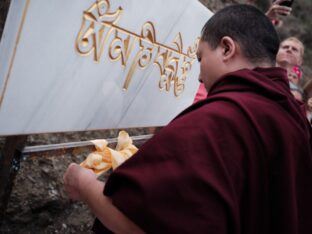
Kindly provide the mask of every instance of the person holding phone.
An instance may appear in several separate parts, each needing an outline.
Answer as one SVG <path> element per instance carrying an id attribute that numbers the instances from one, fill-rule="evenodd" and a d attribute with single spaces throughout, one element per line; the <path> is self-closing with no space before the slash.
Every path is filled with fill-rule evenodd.
<path id="1" fill-rule="evenodd" d="M 271 5 L 267 12 L 265 13 L 267 17 L 269 17 L 274 25 L 277 26 L 281 25 L 282 21 L 278 18 L 281 16 L 289 16 L 292 10 L 291 6 L 292 6 L 294 0 L 273 0 Z"/>

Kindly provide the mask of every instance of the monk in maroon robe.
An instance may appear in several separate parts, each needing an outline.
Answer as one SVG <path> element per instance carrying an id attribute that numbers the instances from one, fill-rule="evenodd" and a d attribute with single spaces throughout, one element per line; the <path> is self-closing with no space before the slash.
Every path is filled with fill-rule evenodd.
<path id="1" fill-rule="evenodd" d="M 145 144 L 140 149 L 134 156 L 118 168 L 110 177 L 105 186 L 89 171 L 74 164 L 69 167 L 64 177 L 65 187 L 70 197 L 87 203 L 98 218 L 93 229 L 97 233 L 163 233 L 256 234 L 308 234 L 312 233 L 312 171 L 311 130 L 300 103 L 296 101 L 290 92 L 285 70 L 281 68 L 273 68 L 279 41 L 271 22 L 255 7 L 244 5 L 235 5 L 223 9 L 214 15 L 204 26 L 198 52 L 198 59 L 201 65 L 200 78 L 209 92 L 208 98 L 189 107 Z"/>

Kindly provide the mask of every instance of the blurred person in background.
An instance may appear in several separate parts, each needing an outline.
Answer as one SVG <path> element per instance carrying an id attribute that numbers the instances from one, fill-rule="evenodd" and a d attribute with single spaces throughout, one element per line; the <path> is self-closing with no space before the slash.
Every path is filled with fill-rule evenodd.
<path id="1" fill-rule="evenodd" d="M 296 66 L 291 66 L 287 68 L 287 75 L 291 92 L 297 100 L 302 101 L 303 101 L 303 90 L 299 84 L 301 78 L 301 74 L 302 74 L 299 66 L 295 65 Z"/>
<path id="2" fill-rule="evenodd" d="M 299 66 L 297 65 L 293 66 L 291 66 L 291 67 L 287 69 L 287 74 L 289 82 L 293 84 L 298 86 L 301 78 L 301 70 Z"/>
<path id="3" fill-rule="evenodd" d="M 293 95 L 295 98 L 297 100 L 302 102 L 303 100 L 303 91 L 300 86 L 295 85 L 291 83 L 289 83 L 290 87 L 290 90 Z"/>
<path id="4" fill-rule="evenodd" d="M 276 66 L 281 67 L 287 70 L 287 74 L 291 91 L 296 99 L 303 102 L 303 92 L 301 87 L 299 83 L 302 76 L 301 65 L 303 64 L 304 46 L 302 42 L 298 38 L 294 37 L 288 37 L 281 42 L 279 48 L 276 58 Z"/>
<path id="5" fill-rule="evenodd" d="M 280 43 L 279 50 L 276 57 L 276 66 L 281 67 L 286 69 L 291 66 L 296 66 L 294 65 L 300 66 L 303 64 L 304 46 L 303 44 L 298 38 L 294 37 L 289 37 L 285 39 Z"/>

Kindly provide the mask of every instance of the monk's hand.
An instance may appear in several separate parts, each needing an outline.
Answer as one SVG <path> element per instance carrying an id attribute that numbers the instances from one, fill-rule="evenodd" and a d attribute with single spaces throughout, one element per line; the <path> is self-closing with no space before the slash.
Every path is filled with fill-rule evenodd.
<path id="1" fill-rule="evenodd" d="M 97 178 L 95 174 L 90 169 L 86 169 L 78 165 L 78 164 L 74 163 L 70 164 L 65 173 L 63 177 L 65 190 L 70 198 L 74 200 L 83 201 L 85 201 L 88 193 L 88 187 L 94 185 L 94 182 L 96 182 Z"/>
<path id="2" fill-rule="evenodd" d="M 271 19 L 272 20 L 276 19 L 280 16 L 286 16 L 290 14 L 293 8 L 285 6 L 282 6 L 279 4 L 286 0 L 278 0 L 272 3 L 272 4 L 266 13 L 265 13 L 267 17 Z"/>

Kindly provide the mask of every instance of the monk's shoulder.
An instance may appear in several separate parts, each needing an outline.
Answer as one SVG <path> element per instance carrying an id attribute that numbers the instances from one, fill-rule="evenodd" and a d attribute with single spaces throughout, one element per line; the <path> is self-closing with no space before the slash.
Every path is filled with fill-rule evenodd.
<path id="1" fill-rule="evenodd" d="M 239 122 L 245 122 L 245 117 L 243 113 L 239 104 L 235 100 L 231 99 L 223 98 L 225 99 L 220 99 L 208 102 L 184 114 L 175 120 L 175 125 L 180 125 L 184 126 L 186 125 L 190 125 L 194 127 L 203 125 L 208 126 L 220 125 L 233 124 L 233 120 L 236 124 L 239 120 Z"/>

